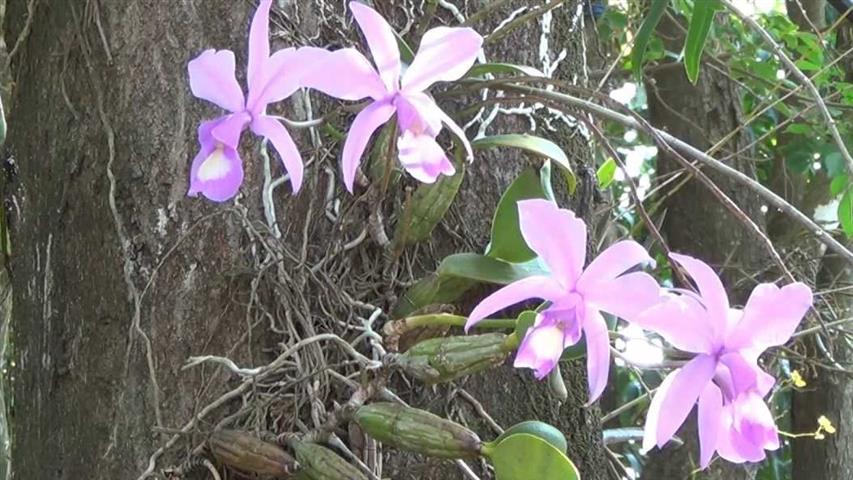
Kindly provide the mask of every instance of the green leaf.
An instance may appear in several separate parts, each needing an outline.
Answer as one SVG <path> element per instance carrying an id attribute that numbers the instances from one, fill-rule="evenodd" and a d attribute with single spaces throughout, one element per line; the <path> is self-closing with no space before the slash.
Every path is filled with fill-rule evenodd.
<path id="1" fill-rule="evenodd" d="M 853 238 L 853 189 L 848 189 L 841 198 L 837 213 L 839 221 L 845 233 L 849 238 Z"/>
<path id="2" fill-rule="evenodd" d="M 568 447 L 567 441 L 563 433 L 552 425 L 540 421 L 532 420 L 522 422 L 515 425 L 504 431 L 493 443 L 499 443 L 504 439 L 512 435 L 520 433 L 526 433 L 541 438 L 562 452 L 566 454 Z"/>
<path id="3" fill-rule="evenodd" d="M 543 275 L 547 273 L 538 260 L 529 261 L 524 263 L 512 263 L 476 253 L 459 253 L 445 258 L 441 263 L 437 272 L 440 278 L 453 277 L 487 283 L 505 285 L 532 275 Z"/>
<path id="4" fill-rule="evenodd" d="M 491 242 L 487 248 L 486 255 L 512 262 L 523 262 L 535 258 L 536 254 L 528 247 L 521 234 L 519 222 L 517 202 L 520 200 L 545 197 L 540 180 L 532 169 L 526 169 L 519 176 L 507 189 L 500 199 L 493 218 L 491 233 Z"/>
<path id="5" fill-rule="evenodd" d="M 846 168 L 846 164 L 840 151 L 833 145 L 830 151 L 822 153 L 822 159 L 824 167 L 826 168 L 827 176 L 832 177 L 836 177 L 843 174 Z"/>
<path id="6" fill-rule="evenodd" d="M 545 198 L 552 201 L 556 201 L 551 181 L 551 160 L 546 160 L 543 165 L 540 169 L 539 174 L 541 187 L 544 194 Z"/>
<path id="7" fill-rule="evenodd" d="M 392 313 L 393 318 L 403 318 L 424 307 L 433 303 L 441 284 L 439 277 L 434 274 L 430 274 L 424 277 L 403 293 L 397 303 L 394 307 Z"/>
<path id="8" fill-rule="evenodd" d="M 497 480 L 580 480 L 580 475 L 574 464 L 558 449 L 539 437 L 526 433 L 516 433 L 505 438 L 495 445 L 484 446 L 484 452 L 494 466 Z"/>
<path id="9" fill-rule="evenodd" d="M 526 310 L 521 312 L 517 318 L 515 332 L 518 339 L 523 339 L 526 334 L 527 330 L 532 327 L 538 314 L 535 310 Z"/>
<path id="10" fill-rule="evenodd" d="M 695 2 L 686 40 L 684 51 L 684 63 L 687 76 L 691 83 L 695 84 L 698 78 L 701 61 L 702 53 L 716 13 L 719 7 L 719 2 L 716 0 L 701 0 Z"/>
<path id="11" fill-rule="evenodd" d="M 402 245 L 407 245 L 428 239 L 433 230 L 443 218 L 456 196 L 463 180 L 465 169 L 465 162 L 457 152 L 455 164 L 456 174 L 452 176 L 441 175 L 435 183 L 429 184 L 421 184 L 403 208 L 403 220 L 398 222 L 394 238 L 395 242 Z"/>
<path id="12" fill-rule="evenodd" d="M 598 181 L 599 188 L 604 189 L 608 187 L 613 182 L 617 166 L 615 160 L 612 158 L 608 158 L 599 168 L 596 173 Z"/>
<path id="13" fill-rule="evenodd" d="M 479 138 L 472 142 L 472 148 L 484 148 L 507 147 L 520 148 L 536 155 L 551 159 L 562 169 L 566 178 L 569 188 L 569 192 L 573 194 L 576 184 L 576 180 L 568 157 L 564 151 L 558 145 L 551 141 L 540 137 L 526 134 L 506 134 Z"/>
<path id="14" fill-rule="evenodd" d="M 395 30 L 393 32 L 398 44 L 398 48 L 400 52 L 400 57 L 403 62 L 407 64 L 411 64 L 415 56 L 414 52 L 405 40 Z"/>
<path id="15" fill-rule="evenodd" d="M 544 73 L 534 67 L 504 63 L 483 63 L 474 65 L 467 73 L 465 77 L 481 77 L 490 74 L 494 75 L 499 74 L 511 74 L 524 76 L 541 77 L 545 77 Z"/>
<path id="16" fill-rule="evenodd" d="M 809 125 L 801 123 L 791 123 L 785 130 L 786 133 L 799 134 L 805 134 L 811 132 L 811 128 Z"/>
<path id="17" fill-rule="evenodd" d="M 830 193 L 833 197 L 838 195 L 842 193 L 848 186 L 849 178 L 847 175 L 841 175 L 833 178 L 830 184 Z"/>
<path id="18" fill-rule="evenodd" d="M 633 68 L 634 74 L 637 79 L 641 78 L 643 58 L 649 43 L 656 28 L 663 16 L 669 3 L 669 0 L 651 0 L 651 4 L 649 12 L 643 21 L 636 35 L 631 54 L 631 63 Z"/>

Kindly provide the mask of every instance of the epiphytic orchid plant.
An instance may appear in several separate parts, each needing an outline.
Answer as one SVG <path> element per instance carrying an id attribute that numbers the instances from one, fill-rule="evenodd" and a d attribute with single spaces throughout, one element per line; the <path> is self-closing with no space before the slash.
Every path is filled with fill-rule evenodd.
<path id="1" fill-rule="evenodd" d="M 624 273 L 640 264 L 654 263 L 643 247 L 631 240 L 621 241 L 606 249 L 584 269 L 587 244 L 586 224 L 570 211 L 558 208 L 553 202 L 542 199 L 518 201 L 519 225 L 523 236 L 528 245 L 548 267 L 551 274 L 532 276 L 506 286 L 484 299 L 470 314 L 466 328 L 470 328 L 491 314 L 526 299 L 541 298 L 551 303 L 539 313 L 533 326 L 524 337 L 515 360 L 515 367 L 533 368 L 538 379 L 544 378 L 555 366 L 566 348 L 578 342 L 583 334 L 586 342 L 590 400 L 594 401 L 601 395 L 607 383 L 610 361 L 610 344 L 607 326 L 602 315 L 602 311 L 630 320 L 658 302 L 660 288 L 652 276 L 642 272 Z"/>
<path id="2" fill-rule="evenodd" d="M 723 285 L 710 267 L 695 258 L 674 254 L 670 257 L 689 273 L 699 292 L 661 288 L 651 275 L 636 269 L 655 263 L 645 248 L 631 239 L 612 244 L 586 266 L 587 225 L 571 211 L 559 208 L 544 184 L 545 176 L 522 188 L 524 200 L 508 202 L 513 210 L 509 224 L 538 259 L 513 263 L 499 254 L 474 255 L 473 263 L 492 273 L 461 274 L 459 265 L 447 269 L 468 281 L 492 281 L 506 285 L 480 301 L 467 318 L 444 315 L 411 316 L 391 323 L 389 333 L 429 324 L 514 330 L 508 333 L 435 338 L 420 342 L 390 362 L 366 362 L 373 368 L 395 367 L 427 383 L 444 382 L 500 365 L 514 351 L 516 367 L 532 369 L 540 381 L 555 369 L 567 348 L 585 339 L 590 402 L 599 399 L 607 384 L 610 367 L 610 336 L 603 312 L 659 334 L 677 349 L 694 354 L 694 358 L 665 378 L 649 406 L 643 445 L 646 451 L 669 442 L 697 402 L 702 467 L 707 467 L 715 453 L 732 462 L 758 461 L 780 444 L 774 418 L 764 400 L 776 381 L 758 365 L 763 350 L 786 343 L 812 303 L 811 289 L 799 282 L 779 288 L 772 284 L 757 285 L 743 310 L 731 308 Z M 271 142 L 287 170 L 294 194 L 303 183 L 303 165 L 299 150 L 280 119 L 266 114 L 268 105 L 285 99 L 300 88 L 311 88 L 346 101 L 369 100 L 353 120 L 341 152 L 343 184 L 352 193 L 357 170 L 372 135 L 396 115 L 398 159 L 413 178 L 428 184 L 456 171 L 436 138 L 446 126 L 464 146 L 470 161 L 474 154 L 464 132 L 426 92 L 435 83 L 457 80 L 470 70 L 480 51 L 484 39 L 471 28 L 439 27 L 426 31 L 412 63 L 404 65 L 393 28 L 373 9 L 355 1 L 348 5 L 366 40 L 375 64 L 352 47 L 331 51 L 314 47 L 287 48 L 270 54 L 269 19 L 272 0 L 261 0 L 249 27 L 246 95 L 235 78 L 235 55 L 229 50 L 206 50 L 188 64 L 191 93 L 226 110 L 228 114 L 201 123 L 198 130 L 200 149 L 191 166 L 189 194 L 221 202 L 236 196 L 245 174 L 238 150 L 242 132 L 247 128 Z M 502 463 L 502 451 L 530 448 L 529 431 L 541 436 L 542 425 L 481 444 L 475 433 L 434 420 L 429 414 L 384 405 L 355 415 L 367 433 L 401 449 L 418 445 L 418 435 L 388 435 L 382 417 L 411 416 L 412 429 L 428 433 L 422 440 L 423 450 L 447 456 L 487 456 L 500 474 L 516 468 Z M 539 438 L 547 445 L 529 456 L 549 455 L 559 460 L 547 478 L 575 478 L 558 431 Z M 570 170 L 568 158 L 558 145 L 505 135 L 493 144 L 502 145 L 517 140 L 524 149 L 538 151 Z M 530 299 L 544 300 L 528 329 L 520 319 L 486 319 L 493 314 Z M 459 445 L 428 443 L 450 430 L 456 431 Z M 438 275 L 422 291 L 440 291 L 442 275 Z M 502 248 L 515 256 L 525 246 L 516 246 Z M 527 195 L 541 186 L 543 199 Z M 472 258 L 463 254 L 461 261 L 469 269 Z M 425 195 L 426 201 L 442 204 L 434 196 Z"/>
<path id="3" fill-rule="evenodd" d="M 235 196 L 243 180 L 244 172 L 238 148 L 242 132 L 248 127 L 257 135 L 268 138 L 278 153 L 289 176 L 294 194 L 301 188 L 303 174 L 303 164 L 298 148 L 280 120 L 266 115 L 267 106 L 288 97 L 300 87 L 299 76 L 307 68 L 305 59 L 296 48 L 287 48 L 270 55 L 269 34 L 269 16 L 272 0 L 262 0 L 251 22 L 249 37 L 247 76 L 248 91 L 245 97 L 235 75 L 235 56 L 231 50 L 206 50 L 190 62 L 188 67 L 191 90 L 196 97 L 209 101 L 230 112 L 213 120 L 202 122 L 198 130 L 200 149 L 191 165 L 189 196 L 195 196 L 201 193 L 210 200 L 225 201 Z"/>
<path id="4" fill-rule="evenodd" d="M 634 320 L 639 325 L 658 333 L 678 349 L 697 354 L 694 359 L 668 375 L 652 400 L 645 426 L 644 448 L 661 447 L 672 438 L 698 400 L 698 413 L 701 467 L 707 467 L 715 451 L 731 462 L 756 462 L 765 458 L 764 451 L 778 448 L 779 441 L 773 417 L 763 400 L 775 383 L 774 378 L 759 367 L 757 358 L 767 348 L 784 344 L 788 341 L 812 303 L 812 292 L 805 284 L 795 283 L 779 288 L 772 284 L 760 284 L 754 290 L 743 310 L 731 308 L 721 281 L 708 265 L 691 257 L 673 254 L 672 258 L 688 272 L 699 289 L 699 296 L 691 292 L 675 291 L 669 299 L 651 308 Z"/>
<path id="5" fill-rule="evenodd" d="M 445 124 L 459 139 L 467 150 L 469 160 L 473 156 L 470 145 L 463 130 L 424 92 L 434 83 L 459 79 L 468 71 L 474 62 L 482 45 L 482 37 L 471 28 L 437 27 L 426 32 L 412 63 L 406 67 L 401 61 L 399 48 L 392 28 L 375 10 L 361 3 L 350 2 L 350 8 L 366 39 L 374 60 L 375 69 L 361 53 L 353 49 L 343 49 L 332 53 L 324 65 L 305 79 L 305 85 L 342 100 L 361 100 L 368 97 L 372 100 L 354 119 L 342 151 L 343 180 L 348 190 L 352 192 L 357 169 L 372 134 L 396 113 L 399 130 L 397 145 L 399 159 L 404 168 L 420 182 L 432 183 L 441 175 L 453 175 L 456 169 L 435 139 Z"/>

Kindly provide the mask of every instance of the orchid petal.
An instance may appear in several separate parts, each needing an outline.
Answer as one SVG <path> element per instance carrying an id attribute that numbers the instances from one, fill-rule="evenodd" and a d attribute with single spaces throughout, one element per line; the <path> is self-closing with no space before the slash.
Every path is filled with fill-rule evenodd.
<path id="1" fill-rule="evenodd" d="M 589 401 L 594 402 L 599 398 L 607 385 L 610 366 L 610 345 L 608 328 L 601 314 L 593 309 L 587 309 L 583 327 L 585 338 L 587 354 L 587 366 L 590 395 Z"/>
<path id="2" fill-rule="evenodd" d="M 540 380 L 549 374 L 557 363 L 564 349 L 564 331 L 557 325 L 530 328 L 520 344 L 514 363 L 515 368 L 529 368 L 534 369 L 536 378 Z"/>
<path id="3" fill-rule="evenodd" d="M 728 297 L 718 275 L 705 263 L 690 256 L 672 253 L 670 257 L 684 268 L 698 287 L 703 303 L 711 314 L 712 328 L 721 335 L 725 330 L 729 306 Z"/>
<path id="4" fill-rule="evenodd" d="M 241 136 L 246 126 L 249 122 L 251 117 L 246 112 L 241 112 L 229 115 L 224 117 L 212 128 L 210 134 L 216 141 L 229 147 L 235 150 L 239 145 Z"/>
<path id="5" fill-rule="evenodd" d="M 212 130 L 225 120 L 225 116 L 211 121 L 203 122 L 198 128 L 198 137 L 200 149 L 191 165 L 189 195 L 195 197 L 200 193 L 210 200 L 221 202 L 228 200 L 236 195 L 243 180 L 243 171 L 241 159 L 235 149 L 221 144 L 212 136 Z"/>
<path id="6" fill-rule="evenodd" d="M 372 135 L 378 128 L 389 120 L 394 113 L 395 109 L 389 102 L 373 102 L 357 114 L 351 126 L 344 144 L 342 154 L 342 166 L 344 182 L 348 191 L 352 192 L 357 169 L 363 154 Z"/>
<path id="7" fill-rule="evenodd" d="M 712 354 L 714 349 L 714 341 L 713 332 L 708 322 L 708 313 L 700 303 L 694 297 L 686 295 L 672 295 L 631 320 L 631 322 L 647 330 L 657 333 L 676 348 L 688 352 Z"/>
<path id="8" fill-rule="evenodd" d="M 434 183 L 440 175 L 454 175 L 456 170 L 454 166 L 447 157 L 441 146 L 431 136 L 424 134 L 416 135 L 409 131 L 404 131 L 397 141 L 399 160 L 408 173 L 417 180 L 426 183 Z"/>
<path id="9" fill-rule="evenodd" d="M 366 58 L 356 50 L 351 48 L 345 48 L 324 54 L 322 59 L 314 64 L 301 77 L 301 83 L 303 87 L 315 89 L 338 99 L 354 101 L 370 97 L 376 100 L 381 100 L 390 95 L 381 78 Z"/>
<path id="10" fill-rule="evenodd" d="M 626 320 L 631 321 L 635 319 L 649 308 L 661 302 L 661 288 L 655 279 L 645 272 L 634 272 L 603 282 L 588 282 L 582 289 L 579 282 L 577 290 L 584 298 L 587 303 L 593 305 L 598 309 Z M 586 286 L 591 284 L 595 286 L 591 289 Z M 582 277 L 587 275 L 588 269 Z"/>
<path id="11" fill-rule="evenodd" d="M 717 448 L 717 443 L 721 425 L 722 401 L 722 395 L 719 388 L 711 381 L 705 387 L 699 397 L 698 406 L 698 431 L 700 443 L 700 467 L 704 469 L 708 466 L 713 455 Z"/>
<path id="12" fill-rule="evenodd" d="M 258 135 L 269 139 L 275 149 L 278 153 L 285 169 L 289 175 L 291 186 L 293 193 L 298 192 L 302 185 L 304 167 L 300 153 L 292 138 L 286 129 L 278 120 L 269 117 L 261 116 L 252 121 L 251 129 Z"/>
<path id="13" fill-rule="evenodd" d="M 775 377 L 764 372 L 756 363 L 745 358 L 738 352 L 731 352 L 721 355 L 719 363 L 727 368 L 730 376 L 724 383 L 732 390 L 727 392 L 732 399 L 741 393 L 752 390 L 756 391 L 762 396 L 766 395 L 772 388 L 775 383 Z"/>
<path id="14" fill-rule="evenodd" d="M 280 101 L 292 95 L 300 86 L 302 80 L 300 74 L 308 73 L 312 67 L 329 53 L 325 50 L 313 47 L 304 47 L 299 49 L 288 48 L 277 51 L 262 65 L 250 83 L 247 102 L 247 108 L 255 115 L 263 115 L 268 104 Z"/>
<path id="15" fill-rule="evenodd" d="M 481 320 L 494 313 L 507 307 L 528 299 L 537 298 L 554 301 L 564 295 L 564 290 L 552 278 L 544 276 L 529 276 L 505 286 L 488 296 L 477 305 L 469 316 L 465 326 L 466 331 Z"/>
<path id="16" fill-rule="evenodd" d="M 654 261 L 649 255 L 645 248 L 633 240 L 623 240 L 612 245 L 599 254 L 586 268 L 577 283 L 577 289 L 590 291 L 598 284 L 608 282 L 634 267 L 640 264 L 648 263 L 654 265 Z"/>
<path id="17" fill-rule="evenodd" d="M 247 81 L 250 92 L 260 87 L 258 80 L 262 78 L 265 65 L 270 56 L 269 33 L 269 17 L 272 0 L 261 0 L 252 19 L 250 27 L 248 43 L 248 54 Z"/>
<path id="18" fill-rule="evenodd" d="M 586 251 L 586 224 L 569 210 L 561 209 L 553 202 L 545 199 L 530 199 L 517 202 L 519 213 L 519 222 L 521 233 L 529 247 L 538 254 L 550 270 L 555 279 L 566 288 L 572 288 L 582 272 Z"/>
<path id="19" fill-rule="evenodd" d="M 713 376 L 716 366 L 716 360 L 710 355 L 699 355 L 675 372 L 675 376 L 669 389 L 670 393 L 663 398 L 660 408 L 665 414 L 659 417 L 656 432 L 656 444 L 662 448 L 674 435 L 684 422 L 697 401 L 699 396 Z"/>
<path id="20" fill-rule="evenodd" d="M 788 341 L 813 303 L 813 297 L 811 289 L 803 283 L 797 282 L 780 288 L 773 284 L 766 283 L 756 286 L 749 298 L 743 311 L 743 315 L 727 339 L 726 344 L 729 348 L 757 347 L 762 350 L 772 346 L 782 345 Z"/>
<path id="21" fill-rule="evenodd" d="M 401 131 L 409 130 L 415 133 L 425 133 L 434 137 L 438 135 L 442 128 L 442 117 L 443 113 L 430 96 L 422 92 L 416 92 L 414 93 L 401 93 L 395 97 L 394 103 L 398 113 L 398 124 Z"/>
<path id="22" fill-rule="evenodd" d="M 722 417 L 723 427 L 718 443 L 718 454 L 727 460 L 736 463 L 762 461 L 766 456 L 764 449 L 776 449 L 779 445 L 777 431 L 771 413 L 762 399 L 756 393 L 748 393 L 740 396 L 731 403 L 724 405 Z"/>
<path id="23" fill-rule="evenodd" d="M 388 91 L 395 91 L 398 87 L 401 68 L 401 62 L 398 44 L 392 28 L 383 17 L 374 10 L 366 5 L 356 2 L 350 2 L 349 6 L 366 39 L 378 71 Z"/>
<path id="24" fill-rule="evenodd" d="M 660 427 L 663 402 L 671 394 L 670 391 L 672 384 L 680 370 L 675 370 L 667 375 L 658 387 L 654 396 L 652 397 L 646 417 L 642 446 L 642 453 L 649 452 L 656 444 L 657 433 Z"/>
<path id="25" fill-rule="evenodd" d="M 421 43 L 413 61 L 404 74 L 402 80 L 402 89 L 410 92 L 423 91 L 435 82 L 456 80 L 462 77 L 474 63 L 482 45 L 483 39 L 477 32 L 469 28 L 436 27 L 426 32 L 422 38 Z"/>
<path id="26" fill-rule="evenodd" d="M 188 63 L 188 70 L 191 90 L 194 96 L 211 102 L 230 112 L 240 112 L 244 106 L 244 96 L 241 88 L 236 79 L 235 72 L 235 58 L 233 52 L 226 50 L 217 51 L 212 48 L 203 52 L 197 57 Z"/>

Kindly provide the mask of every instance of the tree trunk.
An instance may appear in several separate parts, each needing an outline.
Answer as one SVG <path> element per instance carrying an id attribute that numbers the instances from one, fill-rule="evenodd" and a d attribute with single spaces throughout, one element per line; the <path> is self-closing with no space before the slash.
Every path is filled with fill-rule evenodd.
<path id="1" fill-rule="evenodd" d="M 853 415 L 853 381 L 847 373 L 819 368 L 804 370 L 808 384 L 804 390 L 792 392 L 792 428 L 794 432 L 809 432 L 817 428 L 817 419 L 822 415 L 827 417 L 836 428 L 836 432 L 819 441 L 810 437 L 795 438 L 792 442 L 793 478 L 815 478 L 840 479 L 853 477 Z M 818 291 L 828 292 L 817 305 L 825 322 L 849 317 L 853 308 L 853 296 L 849 293 L 853 283 L 853 270 L 849 264 L 828 250 L 821 259 L 816 282 Z M 826 362 L 826 356 L 820 349 L 819 341 L 830 348 L 836 363 L 848 369 L 853 362 L 853 347 L 850 336 L 843 327 L 830 338 L 813 336 L 804 341 L 808 355 L 813 355 Z M 853 46 L 853 24 L 845 21 L 838 29 L 837 51 L 843 51 Z M 846 71 L 847 82 L 853 82 L 853 58 L 840 63 Z M 822 193 L 826 195 L 825 187 Z"/>
<path id="2" fill-rule="evenodd" d="M 220 355 L 246 367 L 262 365 L 303 339 L 328 331 L 352 340 L 375 304 L 387 313 L 413 277 L 433 269 L 444 255 L 465 249 L 482 249 L 488 237 L 488 224 L 500 193 L 525 163 L 514 151 L 481 156 L 471 167 L 455 207 L 430 243 L 409 250 L 389 268 L 399 279 L 386 277 L 386 252 L 369 240 L 343 253 L 341 246 L 359 236 L 373 206 L 351 199 L 339 185 L 336 140 L 302 131 L 294 135 L 306 161 L 312 160 L 300 195 L 293 197 L 280 186 L 274 197 L 281 239 L 266 220 L 262 192 L 264 166 L 255 141 L 246 136 L 241 151 L 248 173 L 240 198 L 227 206 L 185 197 L 190 159 L 195 155 L 197 122 L 218 113 L 189 94 L 186 62 L 206 48 L 232 48 L 244 66 L 247 27 L 253 4 L 223 0 L 168 2 L 150 0 L 56 1 L 38 7 L 28 20 L 27 0 L 9 1 L 6 39 L 17 39 L 27 21 L 32 28 L 12 66 L 14 79 L 4 193 L 14 249 L 10 264 L 14 295 L 12 342 L 14 349 L 13 457 L 14 479 L 132 478 L 182 461 L 217 426 L 278 433 L 316 427 L 333 400 L 344 400 L 348 393 L 325 372 L 346 359 L 333 344 L 312 344 L 298 351 L 272 384 L 256 384 L 220 404 L 212 403 L 239 385 L 231 373 L 214 365 L 181 369 L 191 355 Z M 597 408 L 586 408 L 586 381 L 580 365 L 565 370 L 571 396 L 559 406 L 529 374 L 508 367 L 470 380 L 465 385 L 504 426 L 533 417 L 552 422 L 569 435 L 570 453 L 587 480 L 605 479 L 606 468 Z M 585 54 L 571 1 L 544 20 L 526 25 L 485 51 L 490 58 L 541 65 L 540 45 L 552 60 L 564 49 L 566 56 L 554 76 L 583 83 Z M 279 47 L 309 43 L 321 46 L 360 43 L 344 15 L 341 2 L 281 2 L 272 26 Z M 431 3 L 378 1 L 376 8 L 411 28 L 404 32 L 408 39 L 421 31 Z M 555 132 L 545 132 L 572 153 L 583 185 L 590 185 L 588 144 L 561 123 Z M 297 94 L 280 114 L 299 119 L 322 115 L 333 106 L 318 96 Z M 416 470 L 402 469 L 424 459 L 387 451 L 387 478 L 421 478 Z M 474 26 L 487 33 L 525 1 L 504 5 Z M 403 397 L 442 413 L 434 399 L 446 397 L 446 388 L 426 399 L 421 386 Z M 523 116 L 497 121 L 490 131 L 514 131 L 528 127 Z M 384 201 L 384 216 L 393 220 L 393 205 L 405 197 L 405 189 L 398 185 Z M 586 187 L 573 206 L 589 219 L 591 187 Z M 431 479 L 460 478 L 457 470 L 450 468 Z M 175 430 L 187 425 L 189 433 L 166 445 Z M 439 7 L 446 24 L 458 22 Z M 329 181 L 335 188 L 327 199 Z"/>
<path id="3" fill-rule="evenodd" d="M 676 192 L 665 191 L 663 233 L 671 250 L 696 256 L 715 268 L 720 274 L 734 305 L 743 304 L 754 283 L 751 274 L 762 274 L 768 263 L 766 252 L 745 226 L 739 222 L 711 191 L 695 177 L 684 183 L 674 181 Z M 706 150 L 741 125 L 740 101 L 734 84 L 725 76 L 703 66 L 697 85 L 689 83 L 682 62 L 665 62 L 651 68 L 650 77 L 646 83 L 650 121 L 655 127 L 664 130 L 702 150 Z M 652 453 L 644 469 L 642 479 L 690 478 L 699 466 L 695 409 L 678 434 L 686 443 L 681 447 L 668 447 Z M 745 189 L 728 178 L 705 171 L 716 186 L 744 210 L 746 214 L 763 229 L 764 223 L 759 200 Z M 734 480 L 754 478 L 754 469 L 716 460 L 702 478 Z M 659 26 L 659 33 L 670 51 L 679 51 L 683 45 L 684 29 L 666 17 Z M 665 152 L 659 150 L 657 160 L 657 174 L 665 177 L 682 171 L 683 179 L 687 174 L 681 163 Z M 746 137 L 741 131 L 726 142 L 718 157 L 737 151 L 747 145 Z M 749 161 L 740 155 L 730 161 L 732 166 L 748 174 L 755 171 Z"/>

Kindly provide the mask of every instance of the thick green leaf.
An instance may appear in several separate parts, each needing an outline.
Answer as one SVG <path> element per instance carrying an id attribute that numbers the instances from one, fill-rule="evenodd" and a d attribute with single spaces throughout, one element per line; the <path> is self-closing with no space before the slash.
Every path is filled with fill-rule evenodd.
<path id="1" fill-rule="evenodd" d="M 842 197 L 840 201 L 837 214 L 840 223 L 845 233 L 849 238 L 853 238 L 853 189 L 848 189 Z"/>
<path id="2" fill-rule="evenodd" d="M 441 285 L 439 277 L 435 274 L 429 274 L 410 287 L 399 299 L 392 312 L 392 318 L 401 318 L 409 316 L 414 312 L 428 305 L 433 304 Z"/>
<path id="3" fill-rule="evenodd" d="M 638 31 L 633 44 L 631 55 L 631 62 L 636 78 L 641 78 L 643 59 L 647 48 L 657 26 L 664 14 L 669 3 L 669 0 L 651 0 L 651 6 Z"/>
<path id="4" fill-rule="evenodd" d="M 489 74 L 512 74 L 526 76 L 545 77 L 544 73 L 534 67 L 504 63 L 483 63 L 474 65 L 467 73 L 465 77 L 480 77 Z"/>
<path id="5" fill-rule="evenodd" d="M 541 438 L 527 433 L 516 433 L 505 438 L 491 448 L 484 448 L 484 452 L 494 466 L 497 480 L 580 480 L 580 475 L 574 464 L 560 450 Z"/>
<path id="6" fill-rule="evenodd" d="M 540 169 L 539 174 L 541 187 L 546 199 L 553 201 L 556 201 L 551 181 L 551 160 L 546 160 L 543 165 Z"/>
<path id="7" fill-rule="evenodd" d="M 465 166 L 464 160 L 457 154 L 455 164 L 456 174 L 452 176 L 441 175 L 435 183 L 429 184 L 421 184 L 403 208 L 403 220 L 397 224 L 394 240 L 399 244 L 406 245 L 427 240 L 434 229 L 443 218 L 456 196 L 458 192 L 464 176 Z"/>
<path id="8" fill-rule="evenodd" d="M 684 54 L 684 63 L 688 79 L 695 84 L 698 79 L 702 53 L 716 13 L 720 6 L 718 0 L 701 0 L 694 2 L 694 7 L 685 43 Z"/>
<path id="9" fill-rule="evenodd" d="M 833 178 L 830 184 L 830 193 L 833 197 L 840 194 L 848 187 L 849 179 L 848 175 L 841 175 Z"/>
<path id="10" fill-rule="evenodd" d="M 445 258 L 440 265 L 437 272 L 440 278 L 455 277 L 480 282 L 504 285 L 534 275 L 542 275 L 548 273 L 542 267 L 538 259 L 522 263 L 512 263 L 476 253 L 459 253 Z"/>
<path id="11" fill-rule="evenodd" d="M 526 433 L 542 439 L 554 446 L 561 452 L 566 453 L 569 449 L 569 444 L 566 440 L 566 436 L 555 427 L 539 420 L 528 420 L 528 421 L 515 424 L 503 432 L 494 442 L 496 445 L 506 438 L 517 433 Z"/>
<path id="12" fill-rule="evenodd" d="M 523 262 L 535 258 L 536 254 L 528 247 L 521 234 L 519 222 L 517 201 L 535 198 L 545 198 L 540 179 L 531 169 L 526 169 L 519 176 L 507 189 L 502 196 L 496 209 L 492 224 L 491 235 L 491 241 L 487 249 L 486 255 L 511 262 Z"/>
<path id="13" fill-rule="evenodd" d="M 573 194 L 576 184 L 576 179 L 567 155 L 558 145 L 551 141 L 537 136 L 525 134 L 506 134 L 480 138 L 472 142 L 472 147 L 484 149 L 486 148 L 505 147 L 520 148 L 536 155 L 551 159 L 562 169 L 566 178 L 568 184 L 569 192 Z"/>
<path id="14" fill-rule="evenodd" d="M 537 314 L 537 312 L 533 310 L 526 310 L 521 312 L 517 318 L 516 324 L 515 333 L 518 339 L 523 339 L 526 334 L 527 330 L 532 327 L 535 321 Z"/>
<path id="15" fill-rule="evenodd" d="M 615 160 L 612 158 L 608 158 L 599 168 L 596 173 L 596 175 L 598 182 L 599 188 L 604 189 L 608 187 L 613 182 L 617 166 Z"/>

